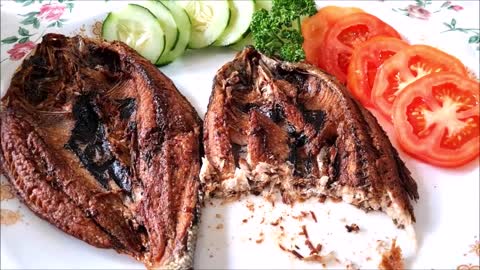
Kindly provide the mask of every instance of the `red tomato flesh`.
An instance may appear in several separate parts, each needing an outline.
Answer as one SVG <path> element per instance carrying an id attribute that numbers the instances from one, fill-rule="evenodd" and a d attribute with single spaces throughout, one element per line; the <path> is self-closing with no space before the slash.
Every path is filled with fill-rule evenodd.
<path id="1" fill-rule="evenodd" d="M 375 37 L 356 47 L 352 55 L 348 69 L 347 86 L 351 93 L 365 106 L 373 106 L 371 102 L 371 93 L 378 68 L 389 58 L 399 51 L 409 46 L 405 41 L 390 37 L 383 37 Z"/>
<path id="2" fill-rule="evenodd" d="M 431 73 L 440 72 L 453 72 L 461 75 L 467 77 L 467 71 L 463 64 L 457 58 L 430 46 L 424 45 L 412 45 L 400 51 L 396 54 L 385 61 L 381 69 L 379 69 L 375 79 L 371 94 L 371 100 L 375 107 L 386 117 L 390 120 L 391 114 L 392 106 L 397 95 L 403 91 L 409 84 Z"/>
<path id="3" fill-rule="evenodd" d="M 301 29 L 304 40 L 303 46 L 306 56 L 306 61 L 323 69 L 325 68 L 323 63 L 322 48 L 322 43 L 325 37 L 325 34 L 332 25 L 339 19 L 351 14 L 365 12 L 360 8 L 347 7 L 327 6 L 318 10 L 316 14 L 310 17 L 305 19 L 302 23 Z"/>
<path id="4" fill-rule="evenodd" d="M 355 13 L 338 20 L 334 25 L 332 25 L 325 35 L 322 45 L 324 52 L 324 62 L 326 71 L 336 76 L 339 81 L 343 83 L 347 81 L 347 71 L 354 48 L 373 37 L 380 36 L 387 36 L 401 39 L 401 38 L 398 32 L 390 26 L 373 15 L 365 13 Z"/>
<path id="5" fill-rule="evenodd" d="M 449 167 L 460 166 L 474 159 L 479 155 L 480 147 L 480 109 L 479 104 L 480 86 L 478 82 L 450 72 L 440 72 L 427 75 L 410 84 L 397 96 L 393 105 L 393 122 L 397 139 L 401 147 L 407 152 L 419 159 L 434 165 Z"/>

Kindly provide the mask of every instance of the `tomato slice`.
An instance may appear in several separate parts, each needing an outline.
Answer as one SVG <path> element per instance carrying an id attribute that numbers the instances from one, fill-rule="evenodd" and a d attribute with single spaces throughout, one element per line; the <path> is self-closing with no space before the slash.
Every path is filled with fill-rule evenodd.
<path id="1" fill-rule="evenodd" d="M 404 49 L 409 46 L 406 42 L 396 38 L 379 36 L 381 37 L 375 37 L 356 47 L 353 52 L 348 69 L 347 86 L 351 93 L 365 106 L 373 106 L 371 103 L 371 93 L 378 68 L 389 58 L 399 51 Z"/>
<path id="2" fill-rule="evenodd" d="M 408 85 L 397 97 L 393 105 L 393 121 L 397 139 L 401 147 L 407 152 L 419 159 L 434 165 L 449 167 L 462 165 L 474 159 L 479 155 L 480 147 L 479 129 L 480 121 L 480 109 L 479 104 L 480 86 L 478 82 L 457 74 L 449 72 L 440 72 L 427 75 Z"/>
<path id="3" fill-rule="evenodd" d="M 418 79 L 431 73 L 445 71 L 457 73 L 467 77 L 467 70 L 460 60 L 448 54 L 430 46 L 424 45 L 413 45 L 399 52 L 384 62 L 383 66 L 378 70 L 372 90 L 371 96 L 372 102 L 377 109 L 389 119 L 391 118 L 391 110 L 396 96 L 403 91 L 406 86 Z"/>
<path id="4" fill-rule="evenodd" d="M 348 66 L 350 62 L 350 58 L 354 48 L 373 37 L 378 36 L 387 36 L 401 39 L 401 38 L 398 32 L 390 26 L 373 15 L 365 13 L 355 13 L 338 20 L 326 33 L 322 45 L 324 52 L 324 62 L 326 71 L 336 76 L 339 81 L 343 83 L 347 80 L 347 76 Z"/>
<path id="5" fill-rule="evenodd" d="M 327 31 L 338 19 L 356 13 L 365 12 L 361 9 L 352 7 L 347 7 L 327 6 L 318 10 L 317 14 L 305 19 L 302 23 L 301 29 L 304 40 L 303 46 L 306 56 L 306 61 L 323 69 L 324 69 L 321 45 Z"/>

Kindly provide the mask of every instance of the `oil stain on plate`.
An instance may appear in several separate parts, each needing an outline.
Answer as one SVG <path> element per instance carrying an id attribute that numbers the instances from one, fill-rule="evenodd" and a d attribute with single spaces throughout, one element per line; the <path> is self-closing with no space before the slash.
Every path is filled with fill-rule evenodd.
<path id="1" fill-rule="evenodd" d="M 21 219 L 21 215 L 18 211 L 14 211 L 7 209 L 0 209 L 0 224 L 3 225 L 13 225 L 20 221 Z"/>

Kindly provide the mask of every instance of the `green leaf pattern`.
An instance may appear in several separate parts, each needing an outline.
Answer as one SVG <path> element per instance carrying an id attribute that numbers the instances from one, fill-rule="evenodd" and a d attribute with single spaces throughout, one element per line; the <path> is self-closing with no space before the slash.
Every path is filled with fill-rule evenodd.
<path id="1" fill-rule="evenodd" d="M 476 36 L 472 36 L 470 37 L 468 42 L 471 43 L 480 43 L 480 35 L 474 35 Z"/>
<path id="2" fill-rule="evenodd" d="M 480 29 L 478 28 L 467 28 L 457 27 L 457 22 L 455 18 L 452 18 L 450 22 L 450 23 L 445 22 L 442 24 L 449 28 L 441 33 L 450 32 L 461 32 L 470 35 L 468 39 L 468 43 L 471 44 L 476 44 L 477 48 L 476 49 L 480 51 Z"/>
<path id="3" fill-rule="evenodd" d="M 38 29 L 40 23 L 38 19 L 35 15 L 31 15 L 20 21 L 21 24 L 26 26 L 29 25 L 33 25 L 34 28 Z"/>
<path id="4" fill-rule="evenodd" d="M 29 39 L 28 37 L 24 37 L 20 39 L 19 38 L 18 43 L 24 43 L 30 40 Z"/>
<path id="5" fill-rule="evenodd" d="M 28 6 L 34 3 L 36 1 L 34 0 L 15 0 L 16 3 L 20 3 L 24 6 Z M 41 2 L 40 0 L 39 2 Z"/>
<path id="6" fill-rule="evenodd" d="M 70 14 L 71 13 L 74 6 L 74 3 L 70 2 L 69 2 L 67 3 L 66 4 L 66 8 L 69 9 Z"/>
<path id="7" fill-rule="evenodd" d="M 1 43 L 4 44 L 10 44 L 14 43 L 18 41 L 18 38 L 15 36 L 11 36 L 9 37 L 8 37 L 4 39 L 1 40 Z"/>
<path id="8" fill-rule="evenodd" d="M 19 27 L 18 32 L 19 35 L 22 36 L 30 36 L 29 31 L 30 30 L 25 29 L 27 28 Z"/>

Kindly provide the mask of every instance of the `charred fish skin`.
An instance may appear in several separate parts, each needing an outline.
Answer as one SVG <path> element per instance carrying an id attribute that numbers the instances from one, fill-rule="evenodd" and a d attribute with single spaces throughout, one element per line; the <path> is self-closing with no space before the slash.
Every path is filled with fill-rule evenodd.
<path id="1" fill-rule="evenodd" d="M 145 59 L 120 41 L 111 43 L 79 37 L 67 37 L 56 34 L 47 34 L 30 57 L 25 60 L 13 77 L 11 84 L 1 102 L 0 137 L 0 168 L 25 204 L 36 214 L 65 232 L 97 247 L 110 248 L 128 254 L 141 261 L 149 268 L 183 269 L 192 267 L 199 210 L 199 179 L 202 123 L 195 110 L 176 88 L 173 82 Z"/>
<path id="2" fill-rule="evenodd" d="M 339 198 L 365 210 L 380 210 L 386 212 L 399 227 L 411 227 L 415 220 L 412 203 L 419 198 L 416 183 L 385 133 L 371 113 L 361 106 L 336 79 L 320 70 L 305 63 L 289 63 L 267 57 L 248 46 L 231 61 L 219 69 L 214 80 L 213 88 L 204 122 L 204 144 L 206 156 L 203 160 L 200 179 L 207 197 L 217 196 L 225 197 L 248 193 L 269 195 L 274 188 L 280 191 L 284 202 L 293 204 L 297 199 L 323 195 Z"/>

